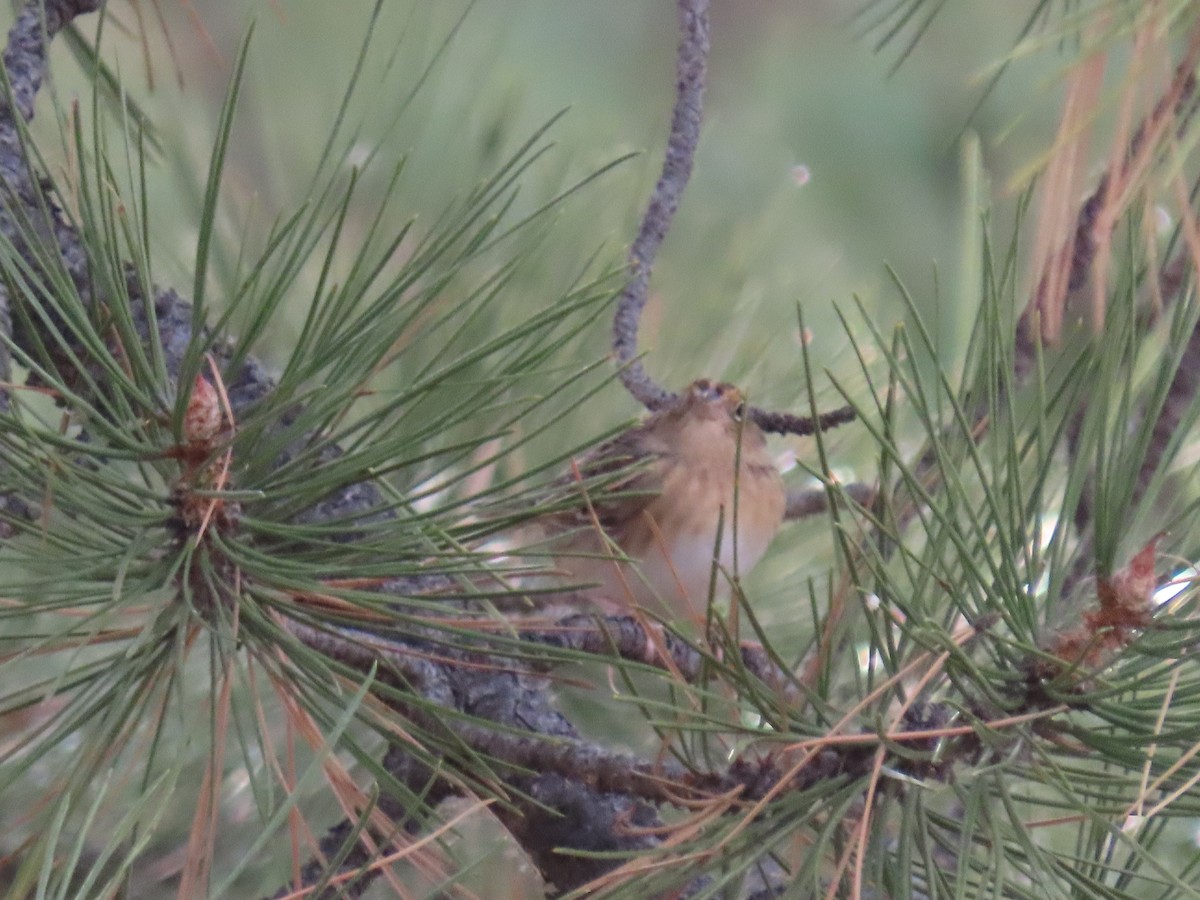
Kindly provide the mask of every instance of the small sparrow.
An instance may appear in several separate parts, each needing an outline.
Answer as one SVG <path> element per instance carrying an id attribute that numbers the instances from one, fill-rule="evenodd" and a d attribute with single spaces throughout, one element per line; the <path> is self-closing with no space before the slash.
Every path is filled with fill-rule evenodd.
<path id="1" fill-rule="evenodd" d="M 786 498 L 782 478 L 767 450 L 764 433 L 744 416 L 744 396 L 731 385 L 702 379 L 695 381 L 676 402 L 607 442 L 578 461 L 572 479 L 585 502 L 566 512 L 553 514 L 543 525 L 548 535 L 563 534 L 559 543 L 551 543 L 558 568 L 574 583 L 591 584 L 583 594 L 606 613 L 623 613 L 638 605 L 672 619 L 702 619 L 712 584 L 714 561 L 731 573 L 735 567 L 734 536 L 738 571 L 745 574 L 762 557 L 783 520 Z M 586 482 L 612 473 L 616 478 L 599 488 L 589 488 Z"/>

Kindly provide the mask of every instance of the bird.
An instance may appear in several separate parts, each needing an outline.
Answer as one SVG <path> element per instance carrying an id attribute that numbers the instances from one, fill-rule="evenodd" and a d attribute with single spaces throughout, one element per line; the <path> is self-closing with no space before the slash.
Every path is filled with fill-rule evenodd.
<path id="1" fill-rule="evenodd" d="M 543 526 L 559 574 L 580 587 L 577 592 L 604 614 L 625 614 L 637 608 L 671 620 L 702 621 L 711 592 L 715 564 L 729 573 L 736 569 L 744 575 L 761 559 L 782 523 L 787 500 L 782 477 L 768 451 L 765 435 L 746 415 L 745 396 L 730 383 L 699 379 L 662 409 L 577 459 L 569 476 L 560 483 L 572 485 L 579 501 L 560 511 L 548 514 Z M 726 578 L 718 573 L 716 583 L 720 587 Z"/>

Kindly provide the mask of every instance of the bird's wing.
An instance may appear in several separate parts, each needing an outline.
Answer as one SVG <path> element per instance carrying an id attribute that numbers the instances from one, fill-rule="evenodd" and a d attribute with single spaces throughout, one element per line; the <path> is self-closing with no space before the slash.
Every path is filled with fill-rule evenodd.
<path id="1" fill-rule="evenodd" d="M 546 515 L 544 522 L 547 532 L 558 533 L 594 527 L 597 520 L 606 533 L 619 543 L 625 527 L 632 520 L 639 518 L 642 512 L 660 494 L 663 453 L 646 440 L 643 427 L 635 427 L 620 434 L 574 461 L 571 471 L 552 484 L 553 497 L 564 507 Z"/>

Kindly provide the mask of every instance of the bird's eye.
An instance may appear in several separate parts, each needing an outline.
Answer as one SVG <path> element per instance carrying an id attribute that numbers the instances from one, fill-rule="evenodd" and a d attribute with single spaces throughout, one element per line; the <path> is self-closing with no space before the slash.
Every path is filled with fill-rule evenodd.
<path id="1" fill-rule="evenodd" d="M 740 422 L 743 418 L 745 414 L 745 402 L 739 402 L 732 412 L 734 420 Z"/>

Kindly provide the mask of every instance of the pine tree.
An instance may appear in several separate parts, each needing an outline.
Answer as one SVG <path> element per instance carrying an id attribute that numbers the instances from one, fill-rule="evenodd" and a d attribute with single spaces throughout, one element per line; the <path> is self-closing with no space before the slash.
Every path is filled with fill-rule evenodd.
<path id="1" fill-rule="evenodd" d="M 171 284 L 152 221 L 147 175 L 169 152 L 98 48 L 113 15 L 101 0 L 34 0 L 19 10 L 4 53 L 7 101 L 0 105 L 0 334 L 4 349 L 0 417 L 0 879 L 7 896 L 474 896 L 512 892 L 484 823 L 521 851 L 549 892 L 631 897 L 1189 897 L 1200 888 L 1191 824 L 1200 714 L 1192 712 L 1197 490 L 1194 459 L 1200 336 L 1193 286 L 1200 240 L 1194 209 L 1198 10 L 1155 4 L 1037 10 L 997 75 L 1056 45 L 1067 59 L 1059 130 L 1003 235 L 980 188 L 961 300 L 980 309 L 962 365 L 945 366 L 933 326 L 897 276 L 908 324 L 888 331 L 859 303 L 840 304 L 852 361 L 820 372 L 805 353 L 805 408 L 779 411 L 747 404 L 737 414 L 768 432 L 813 435 L 812 487 L 789 487 L 788 517 L 820 521 L 829 577 L 809 580 L 799 644 L 763 623 L 737 565 L 715 565 L 703 622 L 660 621 L 655 611 L 598 608 L 555 575 L 556 551 L 529 528 L 619 483 L 629 469 L 579 463 L 612 432 L 561 437 L 561 416 L 621 387 L 651 412 L 675 402 L 637 343 L 655 261 L 701 142 L 710 27 L 706 0 L 678 0 L 677 92 L 665 163 L 626 262 L 562 242 L 554 217 L 573 204 L 593 203 L 622 155 L 533 200 L 524 190 L 549 151 L 553 119 L 507 151 L 509 122 L 497 111 L 485 178 L 463 185 L 435 218 L 395 221 L 406 160 L 389 168 L 362 123 L 417 103 L 458 23 L 390 100 L 370 89 L 378 73 L 398 64 L 386 5 L 376 5 L 303 201 L 264 230 L 229 239 L 227 155 L 244 107 L 253 37 L 244 40 L 206 160 L 189 285 Z M 865 28 L 915 54 L 940 5 L 870 5 Z M 90 105 L 40 95 L 52 41 L 73 50 L 93 88 Z M 842 485 L 826 430 L 851 427 L 870 471 Z M 572 687 L 609 685 L 603 712 L 588 714 Z M 611 318 L 614 366 L 595 337 Z M 1105 146 L 1099 175 L 1087 169 L 1089 142 Z M 1107 98 L 1103 70 L 1112 59 L 1123 77 Z"/>

